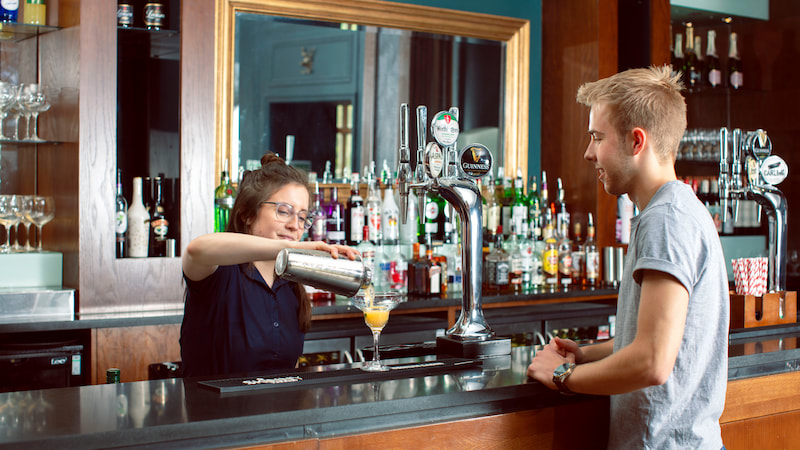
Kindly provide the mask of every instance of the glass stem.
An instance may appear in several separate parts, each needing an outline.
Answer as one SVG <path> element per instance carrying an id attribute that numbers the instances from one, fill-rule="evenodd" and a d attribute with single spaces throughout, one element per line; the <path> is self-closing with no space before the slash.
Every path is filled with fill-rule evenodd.
<path id="1" fill-rule="evenodd" d="M 380 360 L 379 355 L 378 345 L 380 333 L 380 330 L 375 330 L 377 331 L 373 331 L 374 349 L 373 355 L 373 359 L 372 360 L 374 364 L 379 364 Z"/>
<path id="2" fill-rule="evenodd" d="M 42 227 L 41 225 L 37 225 L 38 233 L 37 232 L 38 242 L 37 249 L 38 253 L 43 251 L 42 242 Z"/>
<path id="3" fill-rule="evenodd" d="M 37 140 L 39 139 L 38 134 L 38 112 L 32 114 L 33 126 L 33 128 L 32 135 L 30 130 L 31 122 L 31 117 L 29 117 L 28 122 L 28 138 L 31 139 Z"/>
<path id="4" fill-rule="evenodd" d="M 25 229 L 25 240 L 26 240 L 24 249 L 28 252 L 32 250 L 30 235 L 30 223 L 24 223 Z"/>

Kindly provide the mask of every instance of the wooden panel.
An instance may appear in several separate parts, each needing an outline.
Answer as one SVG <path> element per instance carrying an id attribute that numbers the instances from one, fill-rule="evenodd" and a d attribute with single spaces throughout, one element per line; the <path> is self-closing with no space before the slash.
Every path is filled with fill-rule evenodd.
<path id="1" fill-rule="evenodd" d="M 615 198 L 606 194 L 598 180 L 593 166 L 582 158 L 588 141 L 587 129 L 588 121 L 588 109 L 574 100 L 579 85 L 616 73 L 617 60 L 617 1 L 597 2 L 589 0 L 571 0 L 567 1 L 545 0 L 543 4 L 543 44 L 542 99 L 542 145 L 541 150 L 542 168 L 548 172 L 550 186 L 555 185 L 555 177 L 562 177 L 567 197 L 567 201 L 574 220 L 586 221 L 586 216 L 590 211 L 595 215 L 598 243 L 601 247 L 611 245 L 614 240 L 616 202 Z"/>
<path id="2" fill-rule="evenodd" d="M 408 448 L 410 442 L 421 448 L 466 448 L 527 449 L 606 449 L 608 429 L 607 417 L 608 399 L 599 399 L 582 403 L 537 410 L 531 410 L 411 428 L 320 440 L 319 449 L 379 448 Z M 575 423 L 580 423 L 581 433 L 574 433 Z"/>
<path id="3" fill-rule="evenodd" d="M 797 448 L 800 437 L 800 427 L 796 426 L 800 423 L 800 411 L 791 412 L 767 416 L 749 420 L 726 423 L 722 425 L 722 439 L 727 449 L 734 450 L 746 450 L 755 449 L 764 450 Z"/>
<path id="4" fill-rule="evenodd" d="M 113 220 L 116 161 L 116 41 L 115 2 L 82 2 L 80 6 L 80 191 L 78 208 L 80 220 L 80 262 L 79 287 L 81 315 L 100 312 L 178 309 L 183 305 L 180 258 L 119 259 L 115 258 Z M 191 238 L 212 231 L 214 134 L 213 50 L 214 0 L 195 1 L 182 15 L 181 96 L 181 250 Z"/>
<path id="5" fill-rule="evenodd" d="M 800 410 L 800 372 L 790 372 L 782 374 L 732 381 L 728 383 L 725 410 L 720 420 L 721 424 L 762 416 Z"/>
<path id="6" fill-rule="evenodd" d="M 93 331 L 92 348 L 92 384 L 101 384 L 105 382 L 105 371 L 109 368 L 115 367 L 121 369 L 121 382 L 143 381 L 148 379 L 148 364 L 180 360 L 180 347 L 179 343 L 180 329 L 180 324 L 167 325 L 97 329 Z"/>

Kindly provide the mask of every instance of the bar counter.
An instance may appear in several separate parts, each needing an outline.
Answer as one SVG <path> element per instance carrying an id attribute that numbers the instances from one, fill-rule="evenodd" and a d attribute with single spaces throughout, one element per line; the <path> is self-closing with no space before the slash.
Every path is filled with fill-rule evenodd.
<path id="1" fill-rule="evenodd" d="M 333 381 L 310 385 L 286 383 L 260 384 L 244 391 L 221 392 L 201 385 L 202 379 L 173 379 L 0 394 L 0 447 L 35 448 L 159 447 L 174 448 L 240 447 L 278 443 L 299 443 L 305 445 L 361 447 L 369 444 L 395 448 L 404 445 L 475 448 L 492 444 L 501 447 L 552 448 L 605 448 L 608 398 L 582 395 L 565 397 L 528 380 L 525 373 L 535 347 L 514 347 L 510 356 L 488 359 L 479 364 L 451 368 L 444 372 L 427 371 L 404 374 L 402 370 L 368 379 L 353 365 L 323 366 L 290 374 L 265 373 L 232 380 L 237 383 L 259 377 L 286 381 L 282 374 L 303 378 L 324 370 L 329 377 L 345 372 L 361 374 L 351 381 L 341 377 Z M 743 448 L 750 438 L 760 448 L 774 448 L 758 434 L 762 431 L 785 447 L 799 432 L 792 425 L 800 412 L 800 344 L 800 325 L 733 333 L 730 348 L 728 397 L 722 421 L 724 438 L 729 449 Z M 786 418 L 777 435 L 768 427 L 749 426 L 766 419 Z M 395 364 L 436 360 L 432 356 L 386 361 Z M 573 433 L 577 422 L 582 433 Z"/>

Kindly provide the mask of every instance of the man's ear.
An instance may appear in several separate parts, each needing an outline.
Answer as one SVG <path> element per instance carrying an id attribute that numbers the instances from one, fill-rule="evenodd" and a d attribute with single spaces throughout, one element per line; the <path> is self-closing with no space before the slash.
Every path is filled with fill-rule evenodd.
<path id="1" fill-rule="evenodd" d="M 637 127 L 630 131 L 629 136 L 631 140 L 631 147 L 632 155 L 639 155 L 644 149 L 647 143 L 647 135 L 644 129 Z"/>

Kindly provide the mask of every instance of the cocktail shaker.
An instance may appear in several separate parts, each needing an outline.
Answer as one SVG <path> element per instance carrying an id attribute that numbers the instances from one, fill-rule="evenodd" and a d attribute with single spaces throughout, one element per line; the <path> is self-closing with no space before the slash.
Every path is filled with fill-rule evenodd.
<path id="1" fill-rule="evenodd" d="M 371 284 L 372 272 L 370 268 L 366 267 L 360 257 L 355 260 L 351 260 L 345 257 L 333 258 L 328 252 L 313 250 L 291 249 L 282 249 L 277 256 L 275 266 L 275 272 L 278 277 L 352 298 L 361 288 Z"/>

